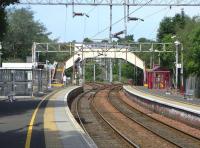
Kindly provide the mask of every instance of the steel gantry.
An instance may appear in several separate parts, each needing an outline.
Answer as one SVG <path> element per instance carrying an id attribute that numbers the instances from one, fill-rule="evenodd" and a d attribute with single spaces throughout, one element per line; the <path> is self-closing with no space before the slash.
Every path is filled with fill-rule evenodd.
<path id="1" fill-rule="evenodd" d="M 173 53 L 177 52 L 176 47 L 174 43 L 140 43 L 118 44 L 101 43 L 97 42 L 99 43 L 35 43 L 33 44 L 32 53 L 32 61 L 34 66 L 36 66 L 38 62 L 39 62 L 37 57 L 41 53 L 67 53 L 70 55 L 70 59 L 66 59 L 65 68 L 66 69 L 73 67 L 73 78 L 78 78 L 76 77 L 82 78 L 82 79 L 84 83 L 84 66 L 86 59 L 118 59 L 120 60 L 122 59 L 134 65 L 140 69 L 144 71 L 145 71 L 145 62 L 141 59 L 138 57 L 136 53 L 151 53 L 151 55 L 154 55 L 154 53 Z M 112 65 L 111 60 L 110 61 L 110 66 L 106 66 L 111 69 L 112 69 Z M 110 81 L 112 81 L 112 75 L 110 72 Z M 75 72 L 75 67 L 76 67 L 80 68 L 76 71 Z M 119 73 L 119 76 L 121 76 L 121 73 Z M 144 77 L 145 79 L 145 74 Z"/>
<path id="2" fill-rule="evenodd" d="M 113 6 L 123 6 L 124 8 L 124 18 L 121 20 L 124 20 L 124 30 L 122 31 L 122 35 L 123 33 L 125 38 L 127 35 L 127 22 L 130 21 L 135 21 L 137 20 L 144 21 L 144 20 L 140 18 L 128 16 L 134 12 L 129 12 L 130 7 L 136 6 L 141 7 L 137 9 L 139 9 L 145 6 L 170 6 L 168 7 L 175 6 L 200 6 L 200 0 L 19 0 L 19 4 L 38 5 L 64 5 L 66 6 L 71 5 L 72 7 L 73 13 L 73 17 L 78 16 L 84 16 L 89 17 L 89 15 L 85 13 L 77 12 L 74 11 L 74 6 L 78 5 L 87 6 L 109 6 L 110 10 L 110 17 L 109 36 L 109 40 L 110 44 L 112 42 L 112 38 L 116 37 L 119 38 L 119 36 L 113 36 L 116 34 L 112 34 L 112 27 L 113 25 L 112 20 L 112 16 Z"/>
<path id="3" fill-rule="evenodd" d="M 20 0 L 19 2 L 22 4 L 40 5 L 95 5 L 93 6 L 101 5 L 105 5 L 111 6 L 109 5 L 116 6 L 124 6 L 124 1 L 122 0 L 111 0 L 113 1 L 107 0 Z M 125 5 L 132 6 L 169 6 L 200 6 L 200 0 L 141 0 L 129 0 L 131 1 L 127 1 Z"/>

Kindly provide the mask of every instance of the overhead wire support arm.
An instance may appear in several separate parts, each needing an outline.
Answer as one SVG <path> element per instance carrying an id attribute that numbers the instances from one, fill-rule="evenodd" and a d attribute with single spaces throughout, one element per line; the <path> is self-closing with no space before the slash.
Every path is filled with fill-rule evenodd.
<path id="1" fill-rule="evenodd" d="M 36 5 L 95 5 L 93 6 L 101 5 L 110 6 L 111 4 L 111 2 L 107 0 L 82 0 L 74 2 L 74 0 L 19 0 L 20 5 L 21 4 Z M 200 0 L 186 0 L 182 1 L 176 0 L 167 0 L 163 1 L 157 0 L 153 0 L 152 2 L 145 6 L 200 6 Z M 148 0 L 143 0 L 141 3 L 141 0 L 135 0 L 128 3 L 129 6 L 142 6 L 147 3 Z M 112 5 L 115 6 L 123 6 L 124 1 L 113 0 Z"/>

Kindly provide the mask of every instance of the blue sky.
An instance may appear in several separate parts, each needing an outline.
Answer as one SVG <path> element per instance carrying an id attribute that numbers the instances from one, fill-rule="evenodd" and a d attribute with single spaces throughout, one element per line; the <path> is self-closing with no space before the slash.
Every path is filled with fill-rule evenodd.
<path id="1" fill-rule="evenodd" d="M 89 18 L 85 17 L 78 17 L 72 18 L 72 6 L 65 7 L 67 6 L 25 6 L 21 5 L 16 7 L 18 8 L 23 7 L 27 7 L 34 11 L 35 20 L 38 20 L 45 25 L 48 31 L 52 33 L 51 38 L 59 38 L 59 41 L 73 41 L 71 40 L 82 41 L 86 37 L 97 39 L 103 39 L 108 38 L 109 34 L 109 29 L 95 37 L 93 36 L 98 32 L 109 26 L 109 7 L 105 6 L 75 6 L 75 12 L 81 12 L 88 13 L 90 17 Z M 128 34 L 134 34 L 134 37 L 136 40 L 141 37 L 145 37 L 151 39 L 155 39 L 158 27 L 161 20 L 166 16 L 173 16 L 177 13 L 181 13 L 181 8 L 184 8 L 186 14 L 190 16 L 200 15 L 200 7 L 172 7 L 171 9 L 168 7 L 144 7 L 131 15 L 136 17 L 143 18 L 144 22 L 139 21 L 129 22 L 128 25 Z M 113 23 L 122 18 L 124 14 L 123 7 L 113 7 Z M 113 33 L 124 30 L 124 24 L 122 20 L 121 22 L 113 26 Z M 131 7 L 130 12 L 134 11 L 138 7 Z"/>

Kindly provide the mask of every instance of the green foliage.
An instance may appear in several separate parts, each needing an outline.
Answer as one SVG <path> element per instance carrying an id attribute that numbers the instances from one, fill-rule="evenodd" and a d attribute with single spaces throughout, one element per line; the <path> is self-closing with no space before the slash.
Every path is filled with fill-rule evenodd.
<path id="1" fill-rule="evenodd" d="M 0 3 L 0 7 L 4 8 L 3 7 L 5 8 L 7 6 L 11 4 L 13 4 L 19 2 L 19 0 L 1 0 Z"/>
<path id="2" fill-rule="evenodd" d="M 150 68 L 150 59 L 152 55 L 152 53 L 148 53 L 142 52 L 144 53 L 135 53 L 136 55 L 142 59 L 145 63 L 146 68 Z M 146 38 L 140 38 L 139 37 L 138 42 L 145 43 L 150 43 L 155 42 Z M 146 47 L 143 45 L 142 49 L 145 50 L 149 50 L 151 47 L 151 45 L 149 45 Z"/>
<path id="3" fill-rule="evenodd" d="M 6 14 L 5 7 L 11 5 L 9 4 L 13 4 L 19 1 L 17 0 L 1 0 L 0 3 L 0 40 L 1 42 L 6 32 L 7 26 L 6 28 L 7 24 L 7 18 Z"/>
<path id="4" fill-rule="evenodd" d="M 33 12 L 32 11 L 28 9 L 23 8 L 21 9 L 14 9 L 8 10 L 8 30 L 3 41 L 3 58 L 5 59 L 16 58 L 20 58 L 24 60 L 26 59 L 26 56 L 30 56 L 31 54 L 31 49 L 33 42 L 49 42 L 50 40 L 47 36 L 51 34 L 47 32 L 45 27 L 39 22 L 34 20 Z"/>
<path id="5" fill-rule="evenodd" d="M 181 14 L 177 14 L 173 17 L 165 17 L 161 22 L 159 27 L 157 36 L 158 40 L 159 41 L 163 41 L 163 38 L 165 38 L 165 35 L 171 35 L 169 34 L 173 35 L 177 33 L 176 32 L 180 29 L 184 29 L 186 23 L 185 23 L 189 18 L 189 17 L 185 15 L 183 11 L 182 12 Z"/>
<path id="6" fill-rule="evenodd" d="M 93 41 L 92 40 L 88 38 L 84 38 L 83 42 L 86 43 L 92 43 Z"/>
<path id="7" fill-rule="evenodd" d="M 134 40 L 134 36 L 133 35 L 129 35 L 124 38 L 118 39 L 118 41 L 116 42 L 121 43 L 132 43 Z"/>
<path id="8" fill-rule="evenodd" d="M 5 8 L 0 7 L 0 27 L 1 25 L 0 30 L 0 41 L 2 41 L 3 37 L 4 37 L 6 30 L 7 23 L 6 16 Z"/>
<path id="9" fill-rule="evenodd" d="M 158 32 L 158 40 L 164 42 L 175 42 L 173 41 L 178 40 L 183 44 L 184 64 L 184 74 L 187 76 L 191 74 L 200 76 L 200 21 L 199 17 L 197 17 L 191 18 L 187 16 L 182 12 L 182 14 L 178 14 L 171 18 L 164 18 L 164 19 L 160 24 L 160 26 Z M 173 61 L 175 61 L 175 55 L 169 54 L 162 54 L 161 59 L 161 65 L 169 67 L 171 70 L 173 66 L 174 67 Z M 176 39 L 171 39 L 172 35 L 176 35 Z M 181 50 L 179 46 L 179 58 L 181 55 Z"/>
<path id="10" fill-rule="evenodd" d="M 153 41 L 143 37 L 141 38 L 140 39 L 139 37 L 138 42 L 153 42 Z"/>
<path id="11" fill-rule="evenodd" d="M 89 82 L 93 81 L 94 77 L 93 75 L 94 73 L 94 63 L 93 62 L 89 62 L 89 64 L 88 62 L 86 66 L 85 64 L 85 77 L 86 81 L 91 81 Z M 102 77 L 101 79 L 100 75 L 102 71 L 99 64 L 95 63 L 95 75 L 96 81 L 102 81 Z"/>
<path id="12" fill-rule="evenodd" d="M 67 77 L 71 77 L 72 79 L 73 73 L 73 67 L 68 68 L 70 69 L 65 70 L 65 74 Z"/>
<path id="13" fill-rule="evenodd" d="M 127 78 L 130 79 L 134 79 L 134 66 L 132 64 L 128 63 L 123 63 L 122 66 L 122 76 Z"/>
<path id="14" fill-rule="evenodd" d="M 200 76 L 200 26 L 197 26 L 199 27 L 195 29 L 194 34 L 192 37 L 192 41 L 193 45 L 192 43 L 193 47 L 191 49 L 192 53 L 191 51 L 192 54 L 191 55 L 191 62 L 190 60 L 187 68 L 189 69 L 187 70 L 191 72 L 189 73 L 195 74 L 199 76 Z"/>
<path id="15" fill-rule="evenodd" d="M 100 41 L 103 43 L 108 43 L 110 41 L 103 39 L 105 40 Z"/>
<path id="16" fill-rule="evenodd" d="M 184 49 L 183 54 L 184 52 L 184 67 L 185 75 L 189 75 L 191 74 L 200 76 L 200 71 L 199 73 L 200 67 L 200 46 L 200 35 L 199 37 L 200 31 L 200 22 L 199 17 L 195 17 L 193 18 L 187 19 L 186 23 L 185 21 L 185 25 L 184 29 L 178 30 L 177 33 L 178 38 L 183 45 Z"/>

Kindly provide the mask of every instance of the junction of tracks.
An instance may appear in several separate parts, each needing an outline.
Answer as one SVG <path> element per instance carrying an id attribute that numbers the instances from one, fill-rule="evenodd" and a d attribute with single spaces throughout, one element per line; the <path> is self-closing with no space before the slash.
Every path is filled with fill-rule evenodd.
<path id="1" fill-rule="evenodd" d="M 45 96 L 32 99 L 19 98 L 11 103 L 8 99 L 0 102 L 0 141 L 1 147 L 8 148 L 18 147 L 33 148 L 39 148 L 48 147 L 52 148 L 103 147 L 175 147 L 200 148 L 200 102 L 194 102 L 181 99 L 174 99 L 169 95 L 168 97 L 154 94 L 143 90 L 138 87 L 128 86 L 123 86 L 122 84 L 98 83 L 86 83 L 83 87 L 77 86 L 69 86 L 54 90 Z"/>

